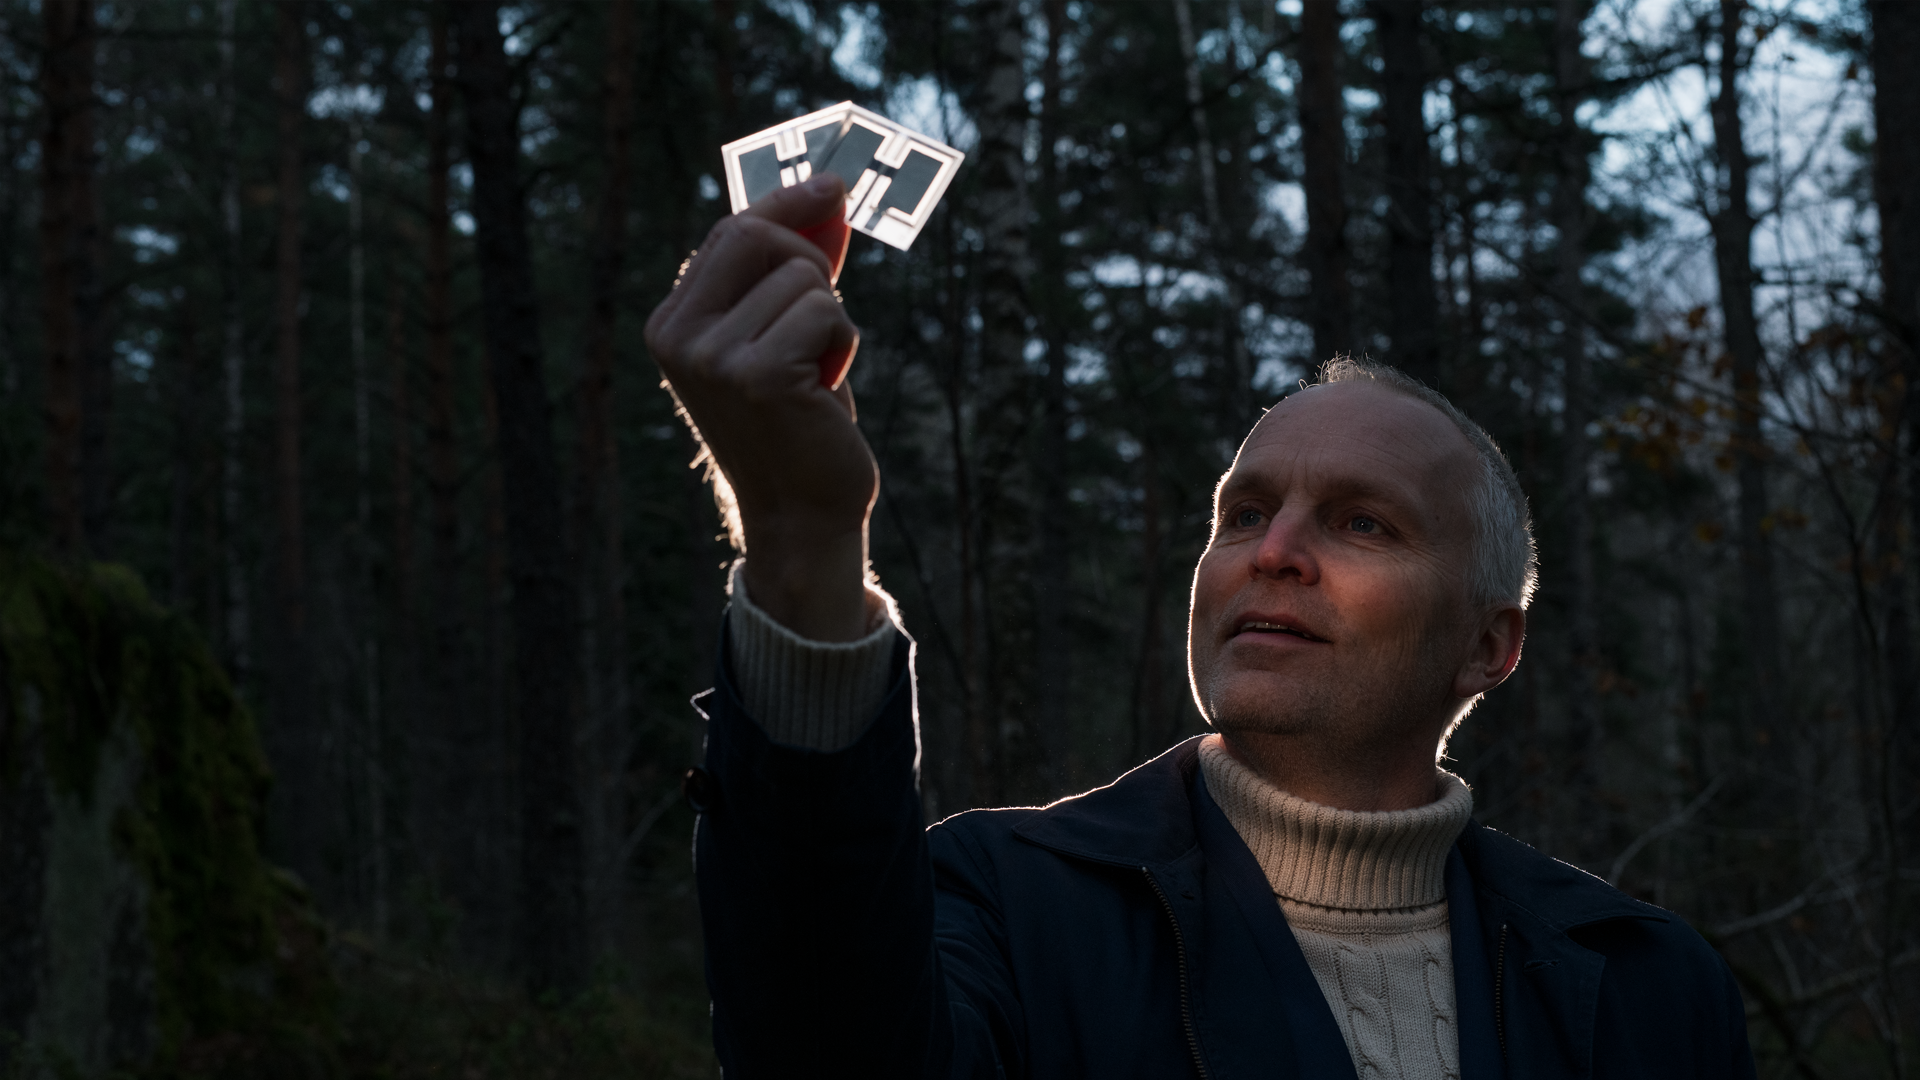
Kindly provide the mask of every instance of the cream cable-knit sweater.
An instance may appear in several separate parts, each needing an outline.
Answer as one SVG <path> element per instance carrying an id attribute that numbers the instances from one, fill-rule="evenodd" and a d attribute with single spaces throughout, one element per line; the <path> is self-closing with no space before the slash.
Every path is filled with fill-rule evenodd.
<path id="1" fill-rule="evenodd" d="M 1438 770 L 1439 798 L 1425 806 L 1404 811 L 1368 812 L 1338 810 L 1294 797 L 1266 782 L 1230 754 L 1217 734 L 1200 743 L 1200 763 L 1209 791 L 1255 855 L 1341 1028 L 1360 1079 L 1459 1077 L 1458 1040 L 1444 871 L 1447 855 L 1472 812 L 1471 794 L 1458 776 Z"/>
<path id="2" fill-rule="evenodd" d="M 1439 799 L 1423 808 L 1379 813 L 1343 811 L 1300 800 L 1274 787 L 1232 758 L 1217 735 L 1201 741 L 1200 762 L 1209 790 L 1260 864 L 1343 1033 L 1360 1080 L 1460 1077 L 1444 873 L 1445 857 L 1471 813 L 1471 796 L 1457 776 L 1438 771 Z M 775 622 L 750 600 L 737 561 L 731 576 L 730 659 L 742 702 L 774 742 L 822 751 L 845 749 L 866 730 L 886 694 L 898 614 L 890 596 L 870 586 L 871 632 L 856 643 L 819 643 L 800 637 Z"/>

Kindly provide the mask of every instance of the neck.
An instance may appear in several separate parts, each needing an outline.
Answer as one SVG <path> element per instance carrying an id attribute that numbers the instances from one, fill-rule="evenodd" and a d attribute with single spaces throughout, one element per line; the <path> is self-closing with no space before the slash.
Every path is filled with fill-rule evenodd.
<path id="1" fill-rule="evenodd" d="M 1389 811 L 1413 809 L 1431 804 L 1438 795 L 1436 759 L 1439 741 L 1408 740 L 1389 748 L 1322 747 L 1294 735 L 1238 730 L 1221 732 L 1224 745 L 1232 757 L 1274 787 L 1307 801 L 1336 809 L 1358 811 Z"/>

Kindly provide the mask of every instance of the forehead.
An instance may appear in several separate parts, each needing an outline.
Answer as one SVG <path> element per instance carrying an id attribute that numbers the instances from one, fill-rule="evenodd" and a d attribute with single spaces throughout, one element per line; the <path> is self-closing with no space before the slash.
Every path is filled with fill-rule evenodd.
<path id="1" fill-rule="evenodd" d="M 1425 402 L 1372 383 L 1359 381 L 1315 386 L 1284 399 L 1261 419 L 1242 446 L 1222 492 L 1251 487 L 1291 487 L 1297 484 L 1363 488 L 1390 495 L 1442 516 L 1457 507 L 1462 511 L 1478 457 L 1471 444 L 1448 417 Z"/>

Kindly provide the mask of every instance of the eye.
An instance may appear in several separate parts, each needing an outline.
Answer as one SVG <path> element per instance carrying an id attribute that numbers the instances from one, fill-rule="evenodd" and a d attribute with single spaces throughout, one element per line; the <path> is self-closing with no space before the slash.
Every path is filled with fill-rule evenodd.
<path id="1" fill-rule="evenodd" d="M 1232 513 L 1231 520 L 1232 524 L 1241 528 L 1249 528 L 1257 526 L 1260 522 L 1262 516 L 1259 510 L 1249 508 L 1242 508 Z"/>
<path id="2" fill-rule="evenodd" d="M 1365 515 L 1356 515 L 1348 524 L 1353 531 L 1365 534 L 1376 534 L 1379 530 L 1379 524 L 1373 519 Z"/>

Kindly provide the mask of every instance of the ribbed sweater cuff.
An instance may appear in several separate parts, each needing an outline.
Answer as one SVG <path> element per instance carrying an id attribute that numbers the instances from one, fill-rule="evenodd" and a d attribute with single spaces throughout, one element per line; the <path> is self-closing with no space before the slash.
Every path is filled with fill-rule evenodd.
<path id="1" fill-rule="evenodd" d="M 894 600 L 875 585 L 868 585 L 869 634 L 855 642 L 823 643 L 801 637 L 775 621 L 752 601 L 745 587 L 743 559 L 736 561 L 731 574 L 730 660 L 737 691 L 746 709 L 773 742 L 818 751 L 833 751 L 852 746 L 875 716 L 888 689 L 897 618 Z"/>

